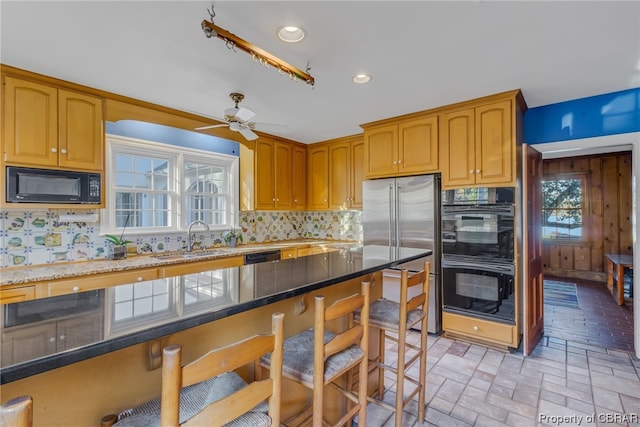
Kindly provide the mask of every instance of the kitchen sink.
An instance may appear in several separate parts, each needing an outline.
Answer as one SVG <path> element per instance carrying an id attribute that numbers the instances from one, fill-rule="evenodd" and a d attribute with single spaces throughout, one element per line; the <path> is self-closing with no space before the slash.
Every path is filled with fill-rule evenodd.
<path id="1" fill-rule="evenodd" d="M 226 253 L 224 251 L 218 250 L 213 251 L 209 251 L 186 253 L 178 253 L 154 256 L 154 258 L 162 260 L 170 260 L 189 259 L 205 257 L 218 255 Z"/>

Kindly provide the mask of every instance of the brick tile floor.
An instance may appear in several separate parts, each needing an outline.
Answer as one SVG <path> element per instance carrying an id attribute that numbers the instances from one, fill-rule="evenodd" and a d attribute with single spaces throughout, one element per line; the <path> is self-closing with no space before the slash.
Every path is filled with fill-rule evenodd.
<path id="1" fill-rule="evenodd" d="M 602 283 L 581 281 L 578 285 L 579 309 L 556 307 L 545 307 L 545 335 L 532 354 L 526 358 L 518 351 L 505 352 L 484 346 L 432 335 L 428 339 L 427 407 L 425 423 L 417 423 L 417 402 L 412 402 L 404 413 L 403 426 L 569 426 L 640 426 L 640 361 L 632 355 L 632 308 L 630 300 L 622 307 L 617 306 Z M 374 427 L 394 425 L 394 413 L 374 404 L 369 404 L 366 425 Z M 395 399 L 395 384 L 390 376 L 385 382 L 385 400 L 390 403 Z M 393 359 L 395 350 L 391 344 L 387 349 L 389 359 Z M 419 336 L 417 332 L 411 331 L 411 339 L 417 343 Z"/>

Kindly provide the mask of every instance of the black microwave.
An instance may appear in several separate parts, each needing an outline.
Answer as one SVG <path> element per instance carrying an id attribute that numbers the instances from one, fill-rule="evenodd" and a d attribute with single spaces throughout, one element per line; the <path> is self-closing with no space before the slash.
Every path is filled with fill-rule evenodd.
<path id="1" fill-rule="evenodd" d="M 6 202 L 19 203 L 86 204 L 99 204 L 101 200 L 101 174 L 96 173 L 16 167 L 8 166 L 6 170 Z"/>

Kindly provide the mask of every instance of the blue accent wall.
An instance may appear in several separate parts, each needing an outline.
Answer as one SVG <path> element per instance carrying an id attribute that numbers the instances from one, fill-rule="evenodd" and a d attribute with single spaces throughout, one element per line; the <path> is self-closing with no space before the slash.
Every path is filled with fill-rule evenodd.
<path id="1" fill-rule="evenodd" d="M 134 138 L 190 148 L 230 155 L 239 156 L 239 144 L 236 142 L 213 136 L 187 130 L 156 124 L 132 120 L 122 120 L 115 122 L 106 122 L 106 133 L 108 134 Z"/>
<path id="2" fill-rule="evenodd" d="M 529 144 L 533 144 L 587 138 L 640 131 L 640 88 L 626 90 L 537 107 L 527 110 L 524 115 L 524 141 Z"/>

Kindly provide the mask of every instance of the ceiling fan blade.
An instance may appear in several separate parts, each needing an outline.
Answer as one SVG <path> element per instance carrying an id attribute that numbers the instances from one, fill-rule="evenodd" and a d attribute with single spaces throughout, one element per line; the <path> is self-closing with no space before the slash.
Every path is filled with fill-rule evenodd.
<path id="1" fill-rule="evenodd" d="M 288 133 L 288 126 L 279 124 L 268 123 L 256 122 L 251 122 L 251 128 L 257 130 L 262 131 L 268 133 Z"/>
<path id="2" fill-rule="evenodd" d="M 241 127 L 239 122 L 231 122 L 230 121 L 229 126 L 232 131 L 238 131 L 242 128 Z"/>
<path id="3" fill-rule="evenodd" d="M 195 130 L 201 130 L 215 128 L 219 127 L 223 127 L 230 126 L 227 124 L 218 124 L 216 125 L 212 125 L 200 127 L 195 128 Z"/>
<path id="4" fill-rule="evenodd" d="M 240 127 L 242 128 L 239 128 L 239 131 L 244 138 L 250 141 L 258 138 L 258 135 L 256 134 L 248 128 L 244 127 Z"/>
<path id="5" fill-rule="evenodd" d="M 239 108 L 232 107 L 224 110 L 224 113 L 225 117 L 233 117 L 238 113 L 239 109 Z"/>
<path id="6" fill-rule="evenodd" d="M 244 122 L 248 121 L 249 120 L 256 115 L 256 113 L 249 109 L 244 107 L 240 107 L 235 115 L 235 116 L 239 121 Z"/>

